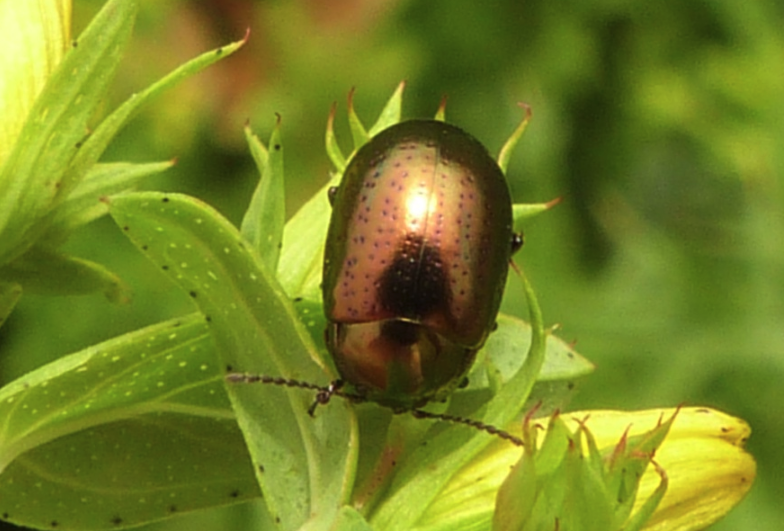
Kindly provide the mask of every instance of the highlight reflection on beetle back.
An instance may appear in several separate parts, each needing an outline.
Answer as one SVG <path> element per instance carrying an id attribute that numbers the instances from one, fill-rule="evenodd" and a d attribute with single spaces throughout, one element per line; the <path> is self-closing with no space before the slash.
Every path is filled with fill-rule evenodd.
<path id="1" fill-rule="evenodd" d="M 505 282 L 511 250 L 511 200 L 503 173 L 481 144 L 465 132 L 449 124 L 433 121 L 408 121 L 382 131 L 354 155 L 335 196 L 324 264 L 323 291 L 326 315 L 331 323 L 327 343 L 343 377 L 350 382 L 385 388 L 399 376 L 401 389 L 415 387 L 422 397 L 439 393 L 438 388 L 459 378 L 485 340 L 495 321 Z M 418 343 L 402 344 L 375 324 L 398 320 L 418 326 Z M 394 363 L 384 368 L 391 358 L 403 363 L 397 376 Z M 444 372 L 436 378 L 429 375 L 435 367 Z"/>

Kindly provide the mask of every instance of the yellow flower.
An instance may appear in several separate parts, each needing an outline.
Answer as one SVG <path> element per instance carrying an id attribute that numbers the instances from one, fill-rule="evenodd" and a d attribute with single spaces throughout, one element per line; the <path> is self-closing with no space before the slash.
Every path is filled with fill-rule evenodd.
<path id="1" fill-rule="evenodd" d="M 71 2 L 67 0 L 0 0 L 0 33 L 3 37 L 3 52 L 0 56 L 0 117 L 0 169 L 13 147 L 32 106 L 52 72 L 61 61 L 70 40 L 71 14 Z"/>
<path id="2" fill-rule="evenodd" d="M 756 472 L 755 460 L 742 448 L 750 433 L 750 428 L 744 421 L 708 408 L 684 408 L 678 411 L 666 437 L 654 454 L 655 466 L 648 466 L 640 481 L 630 520 L 654 494 L 666 487 L 664 496 L 642 529 L 648 531 L 695 531 L 703 529 L 721 518 L 742 500 L 752 485 Z M 538 521 L 544 520 L 547 531 L 555 529 L 552 515 L 571 516 L 577 511 L 594 515 L 593 522 L 567 525 L 563 517 L 559 523 L 561 531 L 595 529 L 596 520 L 603 516 L 613 517 L 613 508 L 580 505 L 580 492 L 552 491 L 554 482 L 575 481 L 575 470 L 558 477 L 559 463 L 567 463 L 570 445 L 566 439 L 561 443 L 546 442 L 546 433 L 538 433 L 535 453 L 546 454 L 536 466 L 526 465 L 525 472 L 514 481 L 510 469 L 522 467 L 521 450 L 503 441 L 495 442 L 481 455 L 454 477 L 427 511 L 418 525 L 423 529 L 446 518 L 456 522 L 487 522 L 493 517 L 495 530 L 538 531 L 536 511 L 547 510 L 549 514 Z M 636 411 L 585 411 L 561 414 L 560 425 L 564 434 L 576 434 L 582 426 L 590 433 L 606 462 L 623 447 L 631 448 L 633 442 L 663 424 L 676 413 L 675 409 Z M 553 422 L 532 420 L 531 431 L 553 429 Z M 579 466 L 584 467 L 590 455 L 584 438 L 582 452 L 585 457 Z M 631 458 L 649 459 L 651 455 L 632 452 Z M 506 499 L 496 506 L 499 487 Z M 582 483 L 589 492 L 599 494 L 593 486 Z M 560 492 L 562 500 L 554 499 L 553 492 Z M 536 481 L 531 478 L 533 472 L 540 476 Z M 564 506 L 553 506 L 563 500 Z"/>

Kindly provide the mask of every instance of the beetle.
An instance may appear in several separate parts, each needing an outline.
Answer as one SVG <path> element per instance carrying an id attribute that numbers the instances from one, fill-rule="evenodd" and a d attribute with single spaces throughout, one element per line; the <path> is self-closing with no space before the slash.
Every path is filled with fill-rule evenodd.
<path id="1" fill-rule="evenodd" d="M 323 264 L 322 290 L 327 326 L 324 339 L 342 380 L 353 388 L 358 396 L 398 411 L 415 410 L 431 400 L 442 401 L 465 379 L 478 351 L 494 328 L 512 255 L 522 244 L 521 236 L 513 232 L 511 198 L 503 171 L 479 141 L 458 127 L 436 120 L 410 120 L 386 128 L 358 150 L 349 163 L 339 186 L 330 190 L 332 209 Z"/>

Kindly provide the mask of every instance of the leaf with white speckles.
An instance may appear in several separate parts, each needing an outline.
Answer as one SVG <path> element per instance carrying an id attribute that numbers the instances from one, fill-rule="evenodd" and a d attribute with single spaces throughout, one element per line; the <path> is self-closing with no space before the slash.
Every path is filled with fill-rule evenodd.
<path id="1" fill-rule="evenodd" d="M 225 391 L 209 331 L 201 315 L 197 314 L 130 333 L 65 357 L 28 374 L 0 390 L 0 517 L 30 527 L 87 530 L 139 524 L 202 508 L 232 503 L 260 496 L 247 451 Z"/>
<path id="2" fill-rule="evenodd" d="M 315 362 L 315 346 L 283 290 L 236 228 L 205 204 L 187 196 L 149 192 L 119 196 L 110 202 L 110 213 L 136 246 L 187 292 L 205 315 L 218 348 L 221 364 L 241 371 L 293 378 L 319 383 L 327 383 L 332 377 Z M 356 456 L 356 422 L 347 404 L 340 400 L 320 410 L 314 419 L 306 413 L 314 395 L 298 389 L 286 390 L 274 386 L 233 384 L 228 387 L 239 424 L 244 433 L 270 513 L 278 520 L 280 529 L 296 529 L 307 523 L 313 529 L 327 529 L 350 493 Z"/>

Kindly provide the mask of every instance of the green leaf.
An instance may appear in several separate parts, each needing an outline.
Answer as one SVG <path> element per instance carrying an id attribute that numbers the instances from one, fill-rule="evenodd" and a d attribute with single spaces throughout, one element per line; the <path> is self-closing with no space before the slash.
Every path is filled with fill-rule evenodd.
<path id="1" fill-rule="evenodd" d="M 521 367 L 527 358 L 531 346 L 532 328 L 530 324 L 517 318 L 500 313 L 497 319 L 497 329 L 489 336 L 484 348 L 485 352 L 493 352 L 492 359 L 493 366 L 499 370 L 504 381 L 509 381 Z M 592 373 L 594 365 L 574 350 L 574 348 L 563 340 L 551 334 L 546 335 L 546 354 L 536 381 L 570 380 Z M 486 378 L 484 371 L 476 370 L 470 376 L 471 385 L 476 383 L 482 384 Z"/>
<path id="2" fill-rule="evenodd" d="M 270 148 L 269 152 L 246 125 L 245 134 L 253 157 L 260 175 L 260 179 L 252 197 L 250 205 L 243 218 L 240 231 L 243 237 L 254 246 L 269 271 L 276 271 L 281 250 L 285 218 L 285 204 L 283 162 L 283 149 L 280 139 L 280 120 L 279 118 L 269 142 Z"/>
<path id="3" fill-rule="evenodd" d="M 347 162 L 345 157 L 341 150 L 334 133 L 334 121 L 336 113 L 337 104 L 333 102 L 328 118 L 325 139 L 325 146 L 327 154 L 330 160 L 335 168 L 338 175 L 342 175 L 345 170 Z"/>
<path id="4" fill-rule="evenodd" d="M 32 109 L 13 150 L 0 174 L 0 264 L 18 256 L 31 246 L 48 224 L 41 222 L 58 201 L 67 195 L 76 183 L 75 178 L 66 176 L 65 170 L 78 151 L 88 128 L 88 122 L 101 100 L 118 64 L 131 32 L 137 9 L 137 0 L 112 0 L 105 5 L 67 54 L 46 85 Z"/>
<path id="5" fill-rule="evenodd" d="M 115 197 L 110 204 L 110 213 L 135 244 L 191 295 L 208 320 L 217 345 L 222 365 L 237 370 L 325 383 L 331 378 L 315 361 L 314 346 L 284 292 L 233 226 L 207 206 L 185 196 L 154 193 L 140 193 Z M 229 395 L 248 446 L 268 508 L 282 529 L 296 529 L 305 524 L 314 529 L 328 529 L 351 491 L 356 457 L 356 423 L 348 405 L 341 401 L 320 409 L 314 419 L 306 411 L 313 397 L 299 389 L 286 389 L 265 385 L 228 385 Z"/>
<path id="6" fill-rule="evenodd" d="M 65 357 L 28 374 L 0 390 L 0 513 L 5 520 L 30 527 L 89 530 L 141 524 L 197 509 L 233 503 L 260 496 L 246 448 L 224 390 L 222 373 L 216 362 L 213 344 L 202 315 L 197 315 L 165 322 L 128 334 Z"/>
<path id="7" fill-rule="evenodd" d="M 108 205 L 101 199 L 130 189 L 143 177 L 162 172 L 171 167 L 174 162 L 163 162 L 138 164 L 121 162 L 96 164 L 89 171 L 84 180 L 80 182 L 66 200 L 56 208 L 52 215 L 50 228 L 42 238 L 42 243 L 51 246 L 60 245 L 76 229 L 108 213 Z"/>
<path id="8" fill-rule="evenodd" d="M 247 33 L 245 38 L 202 54 L 180 66 L 139 93 L 133 95 L 103 120 L 93 133 L 88 136 L 68 170 L 68 176 L 75 181 L 79 181 L 84 173 L 96 163 L 108 145 L 117 133 L 140 109 L 146 103 L 185 79 L 197 73 L 218 61 L 232 54 L 244 45 L 248 37 Z"/>
<path id="9" fill-rule="evenodd" d="M 52 249 L 41 247 L 34 247 L 17 259 L 8 264 L 0 267 L 0 278 L 13 281 L 24 287 L 27 292 L 49 295 L 78 295 L 101 291 L 111 302 L 125 302 L 128 298 L 128 289 L 119 277 L 100 264 L 90 261 L 66 255 Z"/>
<path id="10" fill-rule="evenodd" d="M 321 301 L 321 293 L 320 289 L 325 242 L 332 209 L 328 199 L 328 189 L 339 184 L 339 177 L 335 177 L 304 204 L 300 209 L 286 224 L 283 235 L 283 247 L 278 270 L 278 280 L 291 297 L 302 297 L 315 301 Z"/>
<path id="11" fill-rule="evenodd" d="M 4 324 L 6 320 L 9 316 L 22 294 L 22 288 L 18 283 L 2 280 L 0 283 L 0 327 Z"/>

